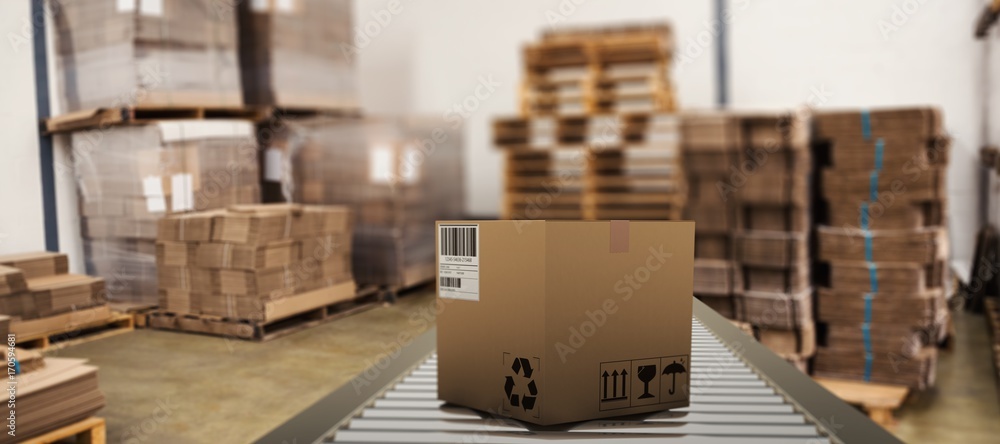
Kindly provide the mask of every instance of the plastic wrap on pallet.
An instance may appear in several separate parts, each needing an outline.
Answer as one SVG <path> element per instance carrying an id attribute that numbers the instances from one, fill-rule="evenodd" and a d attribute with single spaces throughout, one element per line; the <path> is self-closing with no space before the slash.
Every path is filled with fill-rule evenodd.
<path id="1" fill-rule="evenodd" d="M 155 304 L 157 291 L 155 249 L 158 220 L 168 214 L 220 208 L 233 204 L 260 202 L 257 147 L 252 123 L 236 120 L 177 120 L 145 125 L 111 127 L 73 132 L 71 138 L 87 273 L 106 278 L 109 300 L 117 302 Z"/>
<path id="2" fill-rule="evenodd" d="M 358 104 L 353 62 L 354 55 L 360 50 L 352 39 L 352 2 L 348 0 L 298 0 L 294 1 L 251 1 L 238 2 L 240 60 L 245 103 L 257 105 L 274 105 L 287 108 L 356 108 Z"/>
<path id="3" fill-rule="evenodd" d="M 235 2 L 211 0 L 190 0 L 182 2 L 156 1 L 79 0 L 52 2 L 56 37 L 56 65 L 59 78 L 59 93 L 65 111 L 112 107 L 139 106 L 238 106 L 242 104 L 237 48 Z"/>
<path id="4" fill-rule="evenodd" d="M 262 157 L 263 184 L 266 201 L 289 201 L 298 203 L 347 205 L 356 215 L 353 257 L 353 268 L 358 285 L 376 285 L 397 289 L 432 280 L 434 276 L 434 221 L 441 219 L 461 219 L 463 196 L 462 159 L 460 135 L 440 119 L 422 118 L 360 119 L 308 118 L 283 122 Z"/>

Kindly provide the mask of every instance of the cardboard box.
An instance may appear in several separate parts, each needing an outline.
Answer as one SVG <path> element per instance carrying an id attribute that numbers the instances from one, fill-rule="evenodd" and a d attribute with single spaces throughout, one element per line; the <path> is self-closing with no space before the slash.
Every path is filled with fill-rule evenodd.
<path id="1" fill-rule="evenodd" d="M 438 318 L 439 397 L 445 401 L 544 425 L 650 412 L 689 405 L 690 343 L 694 234 L 693 222 L 638 221 L 464 221 L 437 223 L 439 302 L 445 306 Z"/>
<path id="2" fill-rule="evenodd" d="M 11 267 L 0 265 L 0 295 L 12 294 L 26 290 L 26 280 L 23 272 L 19 269 Z"/>
<path id="3" fill-rule="evenodd" d="M 33 279 L 28 280 L 28 289 L 32 296 L 39 316 L 43 317 L 102 304 L 106 302 L 105 283 L 103 279 L 84 275 L 64 274 Z"/>
<path id="4" fill-rule="evenodd" d="M 31 279 L 68 273 L 68 258 L 65 254 L 49 252 L 39 252 L 35 253 L 24 253 L 0 256 L 0 265 L 16 268 L 21 270 L 25 279 Z"/>

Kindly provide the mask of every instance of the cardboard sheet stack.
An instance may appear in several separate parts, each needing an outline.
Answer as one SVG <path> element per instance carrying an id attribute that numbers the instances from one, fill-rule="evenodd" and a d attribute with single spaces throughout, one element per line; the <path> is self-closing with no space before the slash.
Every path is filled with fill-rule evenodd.
<path id="1" fill-rule="evenodd" d="M 737 229 L 737 196 L 725 189 L 733 173 L 729 167 L 737 164 L 738 149 L 741 145 L 741 135 L 738 121 L 727 113 L 701 113 L 682 116 L 681 131 L 684 170 L 688 185 L 684 219 L 696 221 L 695 232 L 694 295 L 728 319 L 738 319 L 738 314 L 736 297 L 742 294 L 743 286 L 739 269 L 735 260 L 735 233 Z"/>
<path id="2" fill-rule="evenodd" d="M 736 115 L 741 133 L 738 163 L 731 173 L 726 189 L 737 204 L 736 260 L 743 285 L 742 294 L 737 300 L 737 318 L 752 325 L 760 342 L 801 370 L 807 371 L 808 361 L 816 350 L 816 332 L 813 315 L 813 293 L 810 280 L 809 234 L 811 227 L 811 204 L 812 158 L 810 154 L 810 118 L 806 110 L 786 113 L 741 113 Z"/>
<path id="3" fill-rule="evenodd" d="M 6 413 L 5 418 L 10 417 L 12 409 L 16 420 L 16 438 L 17 442 L 81 421 L 92 416 L 105 406 L 105 399 L 98 386 L 97 367 L 87 365 L 85 359 L 57 358 L 53 357 L 43 358 L 40 354 L 18 349 L 15 354 L 20 364 L 21 373 L 14 376 L 16 385 L 16 403 L 13 409 L 5 402 Z"/>
<path id="4" fill-rule="evenodd" d="M 674 42 L 671 28 L 666 23 L 646 26 L 625 26 L 598 28 L 561 29 L 547 32 L 539 42 L 530 44 L 524 48 L 525 78 L 522 88 L 522 112 L 527 115 L 674 111 L 676 107 L 673 89 L 669 77 Z"/>
<path id="5" fill-rule="evenodd" d="M 106 280 L 111 301 L 155 305 L 157 292 L 155 256 L 158 220 L 169 214 L 226 207 L 233 204 L 258 203 L 260 199 L 256 140 L 252 123 L 236 120 L 169 120 L 147 125 L 121 126 L 74 132 L 71 138 L 77 183 L 87 271 Z"/>
<path id="6" fill-rule="evenodd" d="M 828 165 L 822 172 L 820 190 L 826 205 L 826 218 L 818 229 L 817 259 L 829 267 L 818 296 L 818 316 L 826 331 L 824 346 L 819 349 L 815 361 L 815 375 L 903 385 L 921 389 L 933 385 L 936 360 L 936 344 L 948 313 L 945 307 L 945 261 L 948 256 L 945 210 L 945 176 L 948 142 L 943 132 L 941 113 L 931 107 L 821 113 L 816 116 L 817 151 L 825 156 Z"/>
<path id="7" fill-rule="evenodd" d="M 584 183 L 583 211 L 585 219 L 592 220 L 626 219 L 631 220 L 653 219 L 658 220 L 681 220 L 686 194 L 686 184 L 682 166 L 680 140 L 680 122 L 677 115 L 637 113 L 633 114 L 605 114 L 592 116 L 587 120 L 586 139 L 589 152 Z"/>
<path id="8" fill-rule="evenodd" d="M 313 118 L 287 121 L 271 141 L 260 141 L 265 148 L 262 171 L 266 201 L 347 206 L 355 213 L 353 271 L 358 284 L 403 289 L 434 279 L 434 220 L 461 218 L 464 198 L 460 135 L 441 119 L 413 117 L 409 118 L 359 119 Z"/>
<path id="9" fill-rule="evenodd" d="M 352 27 L 352 2 L 348 0 L 297 0 L 293 1 L 253 1 L 235 2 L 239 15 L 239 43 L 243 90 L 245 103 L 256 105 L 271 105 L 289 108 L 356 108 L 358 104 L 353 66 L 353 56 L 361 50 L 354 45 Z"/>
<path id="10" fill-rule="evenodd" d="M 183 2 L 152 1 L 82 0 L 70 2 L 58 2 L 53 5 L 60 96 L 65 111 L 124 106 L 238 106 L 242 104 L 237 45 L 235 2 L 220 2 L 213 0 L 191 0 Z"/>
<path id="11" fill-rule="evenodd" d="M 38 334 L 66 327 L 61 315 L 80 310 L 106 306 L 105 281 L 101 278 L 68 273 L 68 257 L 60 253 L 40 252 L 0 256 L 0 314 L 11 317 L 11 330 L 18 334 Z M 107 315 L 107 310 L 95 310 L 95 315 Z M 100 320 L 93 317 L 87 321 Z"/>
<path id="12" fill-rule="evenodd" d="M 274 319 L 273 305 L 285 306 L 278 308 L 300 307 L 305 311 L 355 297 L 356 289 L 350 267 L 351 231 L 350 211 L 341 207 L 279 205 L 234 205 L 226 209 L 169 216 L 160 221 L 157 248 L 161 310 L 172 313 L 208 315 L 231 319 L 269 322 Z"/>
<path id="13" fill-rule="evenodd" d="M 547 115 L 527 118 L 509 118 L 497 119 L 494 123 L 494 143 L 505 155 L 505 179 L 502 215 L 503 219 L 583 219 L 583 177 L 587 164 L 587 152 L 584 133 L 587 121 L 586 117 L 572 118 L 558 118 Z"/>

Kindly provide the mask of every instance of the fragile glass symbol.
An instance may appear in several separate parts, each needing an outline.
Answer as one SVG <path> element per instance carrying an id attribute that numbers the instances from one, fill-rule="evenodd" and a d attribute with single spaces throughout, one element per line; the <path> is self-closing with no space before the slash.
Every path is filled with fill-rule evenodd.
<path id="1" fill-rule="evenodd" d="M 644 384 L 643 394 L 637 398 L 641 399 L 651 398 L 655 396 L 649 393 L 649 383 L 656 375 L 657 366 L 655 365 L 638 366 L 638 377 Z"/>

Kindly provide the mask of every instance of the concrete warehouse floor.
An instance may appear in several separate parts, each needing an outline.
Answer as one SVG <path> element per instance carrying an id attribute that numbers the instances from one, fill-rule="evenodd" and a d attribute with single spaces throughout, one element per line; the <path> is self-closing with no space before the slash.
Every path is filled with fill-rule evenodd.
<path id="1" fill-rule="evenodd" d="M 357 375 L 393 348 L 401 331 L 419 334 L 432 325 L 434 293 L 430 290 L 402 298 L 397 305 L 379 308 L 264 343 L 227 340 L 215 337 L 149 330 L 140 330 L 52 352 L 48 355 L 86 358 L 99 367 L 100 385 L 107 397 L 107 407 L 98 414 L 108 420 L 108 442 L 149 443 L 236 443 L 253 441 Z M 908 403 L 898 415 L 900 420 L 896 433 L 902 439 L 911 443 L 992 442 L 1000 435 L 1000 414 L 984 320 L 981 316 L 959 314 L 954 318 L 958 340 L 953 350 L 941 352 L 936 389 Z"/>

